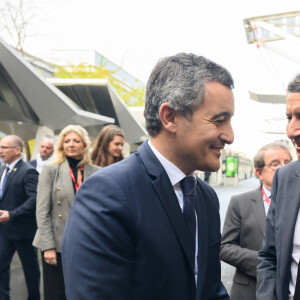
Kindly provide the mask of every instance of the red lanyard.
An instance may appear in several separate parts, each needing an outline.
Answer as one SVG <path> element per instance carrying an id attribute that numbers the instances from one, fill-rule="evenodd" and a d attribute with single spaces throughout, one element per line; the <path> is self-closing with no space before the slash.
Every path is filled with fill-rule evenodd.
<path id="1" fill-rule="evenodd" d="M 81 167 L 81 171 L 77 170 L 79 171 L 77 175 L 77 183 L 76 183 L 74 175 L 72 170 L 71 167 L 69 167 L 72 180 L 74 183 L 76 192 L 77 192 L 82 183 L 82 178 L 83 164 Z"/>
<path id="2" fill-rule="evenodd" d="M 269 198 L 266 194 L 264 189 L 262 186 L 262 192 L 263 200 L 268 204 L 266 205 L 270 206 L 271 202 Z"/>

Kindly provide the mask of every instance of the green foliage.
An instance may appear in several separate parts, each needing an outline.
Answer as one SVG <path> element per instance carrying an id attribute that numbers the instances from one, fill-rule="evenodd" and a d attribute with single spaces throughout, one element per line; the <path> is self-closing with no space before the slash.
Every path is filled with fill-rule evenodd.
<path id="1" fill-rule="evenodd" d="M 137 83 L 133 85 L 129 86 L 126 82 L 119 80 L 114 74 L 119 70 L 109 70 L 102 65 L 98 66 L 91 65 L 86 63 L 81 63 L 77 65 L 59 66 L 56 71 L 55 75 L 60 78 L 94 78 L 107 79 L 117 92 L 126 104 L 128 106 L 143 106 L 145 99 L 145 86 Z"/>

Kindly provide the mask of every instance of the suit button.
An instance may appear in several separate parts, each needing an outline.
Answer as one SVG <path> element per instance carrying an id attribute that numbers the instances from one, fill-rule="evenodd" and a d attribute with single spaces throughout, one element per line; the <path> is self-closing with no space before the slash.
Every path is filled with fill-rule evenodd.
<path id="1" fill-rule="evenodd" d="M 61 201 L 58 201 L 57 204 L 60 205 L 61 205 Z"/>
<path id="2" fill-rule="evenodd" d="M 62 215 L 60 214 L 57 216 L 60 218 L 62 218 Z"/>
<path id="3" fill-rule="evenodd" d="M 60 191 L 60 187 L 57 187 L 57 191 Z"/>

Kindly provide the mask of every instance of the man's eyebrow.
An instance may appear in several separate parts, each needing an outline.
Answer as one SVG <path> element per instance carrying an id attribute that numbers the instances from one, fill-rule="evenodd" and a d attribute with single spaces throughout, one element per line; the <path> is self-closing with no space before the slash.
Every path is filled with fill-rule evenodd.
<path id="1" fill-rule="evenodd" d="M 212 119 L 216 119 L 222 117 L 231 117 L 232 115 L 228 112 L 221 112 L 212 116 Z"/>
<path id="2" fill-rule="evenodd" d="M 280 159 L 272 159 L 270 162 L 270 163 L 279 162 L 280 162 Z"/>
<path id="3" fill-rule="evenodd" d="M 294 114 L 295 115 L 298 117 L 300 116 L 300 110 L 298 111 L 290 112 L 286 112 L 286 116 L 290 116 Z"/>

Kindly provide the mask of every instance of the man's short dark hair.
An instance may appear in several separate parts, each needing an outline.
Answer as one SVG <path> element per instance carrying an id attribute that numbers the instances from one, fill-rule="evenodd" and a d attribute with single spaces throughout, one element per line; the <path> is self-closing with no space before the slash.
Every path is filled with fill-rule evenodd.
<path id="1" fill-rule="evenodd" d="M 205 94 L 205 83 L 212 82 L 217 82 L 231 89 L 234 87 L 234 82 L 230 73 L 225 68 L 202 56 L 198 56 L 193 54 L 180 53 L 176 55 L 162 59 L 157 63 L 152 72 L 148 81 L 146 89 L 146 99 L 144 115 L 146 122 L 146 128 L 150 136 L 155 136 L 161 131 L 161 122 L 159 116 L 159 108 L 163 103 L 168 102 L 170 108 L 180 112 L 189 120 L 196 109 L 203 103 Z"/>
<path id="2" fill-rule="evenodd" d="M 287 88 L 289 93 L 299 93 L 300 91 L 300 73 L 296 75 L 290 82 L 288 86 L 288 88 Z"/>

